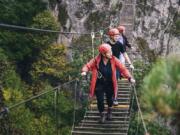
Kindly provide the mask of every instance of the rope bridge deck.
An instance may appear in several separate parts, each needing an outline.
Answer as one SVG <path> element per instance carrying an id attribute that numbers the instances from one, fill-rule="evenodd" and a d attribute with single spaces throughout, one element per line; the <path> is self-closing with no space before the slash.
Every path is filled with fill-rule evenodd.
<path id="1" fill-rule="evenodd" d="M 128 131 L 130 116 L 130 109 L 131 91 L 132 91 L 131 84 L 128 83 L 128 80 L 125 80 L 123 79 L 118 81 L 118 99 L 119 105 L 117 106 L 113 106 L 112 113 L 112 120 L 110 121 L 106 121 L 105 123 L 101 124 L 99 122 L 99 117 L 100 119 L 99 113 L 97 109 L 97 103 L 96 99 L 90 104 L 88 110 L 87 110 L 83 120 L 76 126 L 74 128 L 72 132 L 73 135 L 127 135 Z M 105 105 L 105 110 L 107 109 L 107 105 Z M 106 103 L 106 99 L 104 99 L 105 104 Z"/>

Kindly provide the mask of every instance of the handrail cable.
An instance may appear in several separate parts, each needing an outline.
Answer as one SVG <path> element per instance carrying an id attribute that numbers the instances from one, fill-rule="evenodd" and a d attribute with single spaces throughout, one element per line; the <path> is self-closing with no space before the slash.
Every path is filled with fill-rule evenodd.
<path id="1" fill-rule="evenodd" d="M 54 89 L 48 90 L 37 95 L 31 97 L 18 103 L 8 107 L 5 107 L 9 110 L 12 109 L 25 103 L 37 98 L 41 96 L 46 94 L 47 93 L 55 91 L 53 90 L 57 90 L 57 89 L 62 87 L 62 86 L 73 82 L 77 80 L 76 79 L 69 81 L 65 83 L 63 83 L 63 84 L 53 88 Z M 0 112 L 1 113 L 5 111 L 4 109 L 2 112 Z"/>
<path id="2" fill-rule="evenodd" d="M 76 107 L 77 93 L 77 86 L 78 80 L 77 78 L 74 88 L 74 93 L 75 99 L 74 104 L 73 117 L 73 122 L 72 129 L 75 127 L 76 113 Z M 73 130 L 71 130 L 71 131 L 72 131 Z M 72 135 L 72 132 L 71 133 Z"/>
<path id="3" fill-rule="evenodd" d="M 92 48 L 92 55 L 93 59 L 95 55 L 94 52 L 95 54 L 94 43 L 95 33 L 93 32 L 92 31 L 91 36 Z"/>
<path id="4" fill-rule="evenodd" d="M 136 130 L 136 135 L 138 135 L 139 130 L 139 126 L 140 116 L 140 112 L 138 110 L 138 117 Z"/>
<path id="5" fill-rule="evenodd" d="M 132 90 L 131 96 L 132 98 L 131 97 L 131 102 L 129 112 L 130 116 L 129 117 L 131 118 L 132 113 L 131 113 L 133 108 L 134 102 L 134 95 Z M 128 129 L 129 129 L 130 125 L 129 123 L 128 125 Z"/>
<path id="6" fill-rule="evenodd" d="M 14 25 L 10 24 L 0 23 L 0 27 L 7 28 L 19 29 L 24 30 L 36 31 L 41 32 L 53 33 L 64 34 L 71 34 L 86 35 L 91 35 L 91 33 L 89 32 L 85 33 L 73 32 L 62 32 L 57 30 L 45 29 L 30 27 L 24 26 Z M 98 31 L 94 32 L 94 34 L 100 33 L 101 36 L 101 31 L 103 31 L 109 28 L 110 26 L 107 27 Z"/>
<path id="7" fill-rule="evenodd" d="M 143 125 L 143 127 L 145 131 L 146 134 L 148 134 L 148 133 L 145 122 L 144 121 L 144 120 L 140 106 L 140 105 L 137 95 L 136 89 L 134 85 L 132 85 L 133 87 L 135 97 L 137 104 L 140 115 Z"/>
<path id="8" fill-rule="evenodd" d="M 73 34 L 86 35 L 90 35 L 90 33 L 85 33 L 71 32 L 61 32 L 56 30 L 44 29 L 29 27 L 14 25 L 7 24 L 1 23 L 0 23 L 0 27 L 11 28 L 25 30 L 29 30 L 43 32 L 53 33 L 66 34 Z"/>

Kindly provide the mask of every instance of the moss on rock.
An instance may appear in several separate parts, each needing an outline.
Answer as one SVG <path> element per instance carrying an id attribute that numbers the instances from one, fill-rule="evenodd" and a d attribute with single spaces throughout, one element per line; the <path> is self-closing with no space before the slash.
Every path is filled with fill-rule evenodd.
<path id="1" fill-rule="evenodd" d="M 155 51 L 150 49 L 146 40 L 140 37 L 139 36 L 136 40 L 137 44 L 142 56 L 150 62 L 154 62 L 156 60 L 157 56 L 155 52 Z"/>
<path id="2" fill-rule="evenodd" d="M 59 13 L 58 17 L 60 22 L 62 26 L 66 25 L 66 22 L 68 18 L 69 18 L 68 13 L 66 9 L 66 5 L 60 5 L 59 8 Z"/>
<path id="3" fill-rule="evenodd" d="M 100 28 L 107 27 L 109 22 L 107 18 L 109 18 L 108 15 L 110 13 L 106 12 L 103 12 L 97 11 L 92 13 L 91 13 L 88 18 L 86 22 L 85 23 L 85 27 L 89 30 L 94 30 L 96 31 L 100 29 Z"/>

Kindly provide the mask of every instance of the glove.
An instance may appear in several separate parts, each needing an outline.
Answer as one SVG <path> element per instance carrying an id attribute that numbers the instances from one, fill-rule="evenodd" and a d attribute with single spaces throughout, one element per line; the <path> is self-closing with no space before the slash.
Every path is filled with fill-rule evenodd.
<path id="1" fill-rule="evenodd" d="M 86 72 L 82 72 L 81 75 L 82 76 L 86 76 Z"/>
<path id="2" fill-rule="evenodd" d="M 130 78 L 128 79 L 130 83 L 135 84 L 135 80 L 132 78 Z"/>
<path id="3" fill-rule="evenodd" d="M 131 63 L 130 65 L 130 68 L 133 69 L 134 69 L 134 67 Z"/>
<path id="4" fill-rule="evenodd" d="M 132 78 L 131 77 L 130 82 L 133 84 L 135 84 L 135 80 Z"/>

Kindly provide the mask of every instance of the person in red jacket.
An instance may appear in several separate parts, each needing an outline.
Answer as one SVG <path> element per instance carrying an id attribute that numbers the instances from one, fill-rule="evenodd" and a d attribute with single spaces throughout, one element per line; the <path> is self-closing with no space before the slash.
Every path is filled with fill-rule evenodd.
<path id="1" fill-rule="evenodd" d="M 92 71 L 92 76 L 90 88 L 90 97 L 91 99 L 94 95 L 95 93 L 97 100 L 97 105 L 100 115 L 100 123 L 104 123 L 105 121 L 105 119 L 110 120 L 111 120 L 112 116 L 112 111 L 113 99 L 113 95 L 116 99 L 117 95 L 117 84 L 116 73 L 116 69 L 119 69 L 122 75 L 129 80 L 129 81 L 134 83 L 135 81 L 132 77 L 129 72 L 123 64 L 114 56 L 112 54 L 111 46 L 108 44 L 104 43 L 99 46 L 99 55 L 92 59 L 86 64 L 83 66 L 81 75 L 84 76 L 88 71 Z M 107 103 L 108 107 L 107 112 L 107 118 L 104 112 L 104 94 L 106 95 Z"/>

